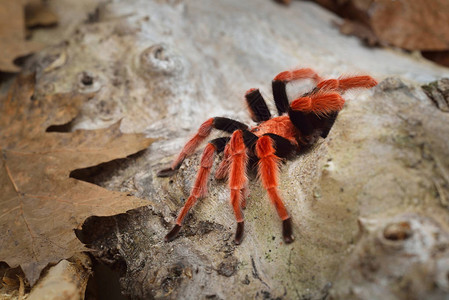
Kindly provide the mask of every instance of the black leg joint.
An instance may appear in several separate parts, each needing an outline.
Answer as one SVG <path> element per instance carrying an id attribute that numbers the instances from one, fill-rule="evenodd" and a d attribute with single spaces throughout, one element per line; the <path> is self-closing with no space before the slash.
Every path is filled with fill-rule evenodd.
<path id="1" fill-rule="evenodd" d="M 334 124 L 336 119 L 338 115 L 338 112 L 334 112 L 330 114 L 325 118 L 321 135 L 321 137 L 326 138 L 328 135 L 330 131 L 330 130 Z"/>
<path id="2" fill-rule="evenodd" d="M 282 81 L 276 80 L 272 80 L 272 85 L 273 95 L 276 107 L 278 111 L 278 114 L 281 115 L 287 112 L 289 107 L 289 102 L 286 91 L 286 83 Z"/>
<path id="3" fill-rule="evenodd" d="M 271 114 L 264 99 L 263 98 L 258 88 L 245 95 L 246 100 L 250 110 L 252 112 L 251 114 L 252 120 L 259 123 L 265 121 L 269 120 L 271 118 Z"/>
<path id="4" fill-rule="evenodd" d="M 221 117 L 215 117 L 213 121 L 213 124 L 214 128 L 227 132 L 232 133 L 237 130 L 243 130 L 248 128 L 248 126 L 238 121 L 227 118 Z"/>
<path id="5" fill-rule="evenodd" d="M 316 115 L 312 113 L 308 113 L 301 111 L 297 111 L 290 109 L 289 108 L 288 113 L 291 121 L 296 128 L 300 131 L 303 136 L 307 136 L 312 134 L 317 128 L 315 123 L 318 119 Z"/>
<path id="6" fill-rule="evenodd" d="M 313 136 L 326 138 L 332 127 L 338 115 L 338 112 L 333 112 L 325 116 L 317 116 L 316 114 L 309 112 L 297 111 L 289 109 L 288 113 L 291 121 L 296 128 L 300 131 L 301 135 L 305 137 L 309 136 Z"/>
<path id="7" fill-rule="evenodd" d="M 252 153 L 254 152 L 254 148 L 258 138 L 256 135 L 251 132 L 247 130 L 243 130 L 243 140 L 246 147 Z"/>
<path id="8" fill-rule="evenodd" d="M 166 177 L 170 177 L 174 175 L 180 167 L 173 169 L 170 167 L 169 167 L 158 171 L 157 174 L 158 177 L 162 177 L 162 178 Z"/>
<path id="9" fill-rule="evenodd" d="M 219 137 L 221 138 L 217 138 L 210 141 L 209 143 L 213 144 L 216 148 L 216 152 L 219 153 L 223 152 L 226 145 L 229 142 L 230 138 L 231 137 Z"/>
<path id="10" fill-rule="evenodd" d="M 243 239 L 244 229 L 244 221 L 240 221 L 242 222 L 237 222 L 237 227 L 234 241 L 236 245 L 242 244 L 241 243 Z"/>
<path id="11" fill-rule="evenodd" d="M 274 145 L 275 151 L 276 149 L 275 155 L 281 158 L 287 158 L 296 151 L 297 147 L 293 144 L 287 139 L 281 136 L 275 134 L 269 133 L 265 134 L 263 134 L 268 136 L 274 141 Z"/>
<path id="12" fill-rule="evenodd" d="M 291 218 L 287 218 L 289 219 L 285 219 L 282 224 L 283 230 L 283 238 L 285 242 L 286 243 L 288 244 L 293 242 L 294 240 L 294 238 L 292 234 L 292 222 Z"/>
<path id="13" fill-rule="evenodd" d="M 165 241 L 168 242 L 169 242 L 175 239 L 177 236 L 181 228 L 181 226 L 177 224 L 173 227 L 173 228 L 165 237 Z"/>

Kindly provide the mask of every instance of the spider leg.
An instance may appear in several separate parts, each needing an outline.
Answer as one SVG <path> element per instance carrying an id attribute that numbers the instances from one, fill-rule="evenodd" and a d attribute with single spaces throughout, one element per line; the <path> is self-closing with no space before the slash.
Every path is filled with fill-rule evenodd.
<path id="1" fill-rule="evenodd" d="M 316 81 L 320 81 L 321 77 L 316 74 L 312 69 L 308 68 L 299 68 L 301 69 L 297 69 L 290 71 L 284 71 L 275 76 L 274 81 L 279 81 L 288 82 L 296 80 L 305 79 L 312 79 Z"/>
<path id="2" fill-rule="evenodd" d="M 337 111 L 338 112 L 333 112 L 326 115 L 326 117 L 324 117 L 321 123 L 321 126 L 322 130 L 320 135 L 322 138 L 326 138 L 335 122 L 339 112 Z"/>
<path id="3" fill-rule="evenodd" d="M 170 241 L 176 237 L 180 230 L 184 219 L 188 212 L 193 206 L 199 198 L 203 197 L 207 192 L 207 183 L 209 175 L 210 174 L 214 159 L 214 154 L 217 150 L 217 146 L 211 142 L 205 148 L 202 155 L 200 164 L 200 168 L 190 194 L 185 204 L 179 213 L 176 220 L 176 224 L 170 232 L 166 235 L 165 240 Z"/>
<path id="4" fill-rule="evenodd" d="M 292 235 L 292 224 L 291 219 L 279 194 L 277 186 L 278 186 L 278 163 L 279 159 L 275 154 L 276 151 L 273 145 L 273 142 L 270 136 L 264 135 L 257 140 L 256 147 L 256 153 L 259 158 L 259 174 L 263 185 L 266 190 L 271 201 L 274 205 L 280 218 L 283 222 L 283 238 L 286 243 L 291 243 L 294 239 Z"/>
<path id="5" fill-rule="evenodd" d="M 289 103 L 286 91 L 286 84 L 291 81 L 303 79 L 311 79 L 316 82 L 323 81 L 312 69 L 308 68 L 304 68 L 291 71 L 285 71 L 280 73 L 273 79 L 272 83 L 272 87 L 273 95 L 277 110 L 279 115 L 281 115 L 287 112 L 289 107 Z"/>
<path id="6" fill-rule="evenodd" d="M 269 120 L 271 118 L 271 114 L 264 99 L 259 90 L 260 89 L 251 89 L 246 92 L 245 97 L 252 120 L 258 123 Z"/>
<path id="7" fill-rule="evenodd" d="M 227 155 L 227 157 L 225 153 L 225 156 L 217 169 L 215 173 L 215 177 L 217 180 L 221 180 L 227 178 L 229 171 L 231 162 L 230 158 L 230 154 Z M 246 199 L 249 195 L 249 190 L 247 184 L 243 189 L 242 191 L 241 208 L 244 209 L 246 208 Z"/>
<path id="8" fill-rule="evenodd" d="M 377 81 L 373 78 L 369 76 L 355 76 L 351 77 L 342 77 L 338 79 L 329 79 L 320 81 L 317 85 L 317 88 L 325 90 L 337 90 L 343 92 L 349 89 L 358 88 L 369 88 L 373 87 L 377 85 Z"/>
<path id="9" fill-rule="evenodd" d="M 326 91 L 317 91 L 319 92 L 300 97 L 292 101 L 288 114 L 293 125 L 301 132 L 302 144 L 312 144 L 319 136 L 326 138 L 336 119 L 345 102 L 343 98 L 336 92 Z"/>
<path id="10" fill-rule="evenodd" d="M 324 80 L 320 81 L 317 85 L 317 89 L 323 91 L 334 90 L 340 92 L 344 92 L 347 90 L 355 88 L 369 88 L 373 87 L 377 85 L 377 81 L 373 78 L 369 76 L 355 76 L 351 77 L 342 77 L 338 79 L 332 79 Z M 321 136 L 324 138 L 326 138 L 336 119 L 337 118 L 339 109 L 338 110 L 339 103 L 343 104 L 345 100 L 339 99 L 340 100 L 335 99 L 333 102 L 327 99 L 328 103 L 324 103 L 324 106 L 320 107 L 320 105 L 312 105 L 317 109 L 332 110 L 331 112 L 327 111 L 325 113 L 326 115 L 323 119 L 320 124 L 322 129 Z"/>
<path id="11" fill-rule="evenodd" d="M 243 135 L 243 141 L 247 149 L 247 152 L 248 156 L 247 161 L 245 169 L 248 170 L 248 168 L 254 166 L 254 163 L 258 160 L 254 153 L 255 153 L 255 145 L 258 139 L 258 136 L 248 130 L 244 130 L 242 131 Z M 242 194 L 241 207 L 242 209 L 246 209 L 246 200 L 249 196 L 249 194 L 248 181 L 242 190 Z"/>
<path id="12" fill-rule="evenodd" d="M 179 155 L 173 162 L 170 167 L 160 170 L 157 174 L 158 177 L 168 177 L 173 175 L 180 167 L 185 158 L 193 154 L 198 147 L 204 140 L 209 135 L 213 128 L 231 133 L 238 129 L 244 129 L 248 128 L 248 126 L 240 122 L 231 119 L 220 117 L 214 117 L 216 118 L 211 118 L 204 122 L 200 127 L 197 133 L 186 144 Z"/>
<path id="13" fill-rule="evenodd" d="M 231 163 L 230 158 L 231 155 L 230 150 L 230 144 L 227 144 L 225 148 L 224 149 L 224 154 L 223 159 L 219 165 L 215 173 L 215 177 L 218 181 L 219 180 L 226 178 L 229 172 L 230 164 Z M 256 135 L 247 130 L 243 130 L 243 139 L 245 146 L 249 149 L 249 153 L 254 153 L 254 147 L 256 142 L 258 138 Z"/>
<path id="14" fill-rule="evenodd" d="M 346 78 L 322 80 L 317 84 L 317 88 L 313 91 L 298 98 L 292 101 L 288 112 L 291 121 L 301 132 L 305 137 L 310 136 L 317 132 L 321 137 L 326 138 L 336 119 L 339 111 L 343 108 L 345 101 L 338 93 L 354 88 L 370 88 L 377 84 L 376 80 L 369 76 L 356 76 Z M 304 141 L 306 144 L 314 141 L 314 137 L 308 141 Z"/>
<path id="15" fill-rule="evenodd" d="M 224 150 L 224 156 L 222 161 L 218 167 L 215 173 L 215 177 L 217 180 L 221 180 L 227 178 L 228 176 L 229 171 L 231 163 L 231 161 L 230 144 L 227 144 Z M 246 199 L 249 195 L 249 191 L 248 184 L 246 184 L 242 191 L 241 208 L 244 209 L 246 208 Z"/>
<path id="16" fill-rule="evenodd" d="M 309 94 L 310 95 L 300 97 L 292 101 L 290 108 L 295 111 L 312 112 L 318 115 L 322 115 L 341 110 L 345 102 L 339 93 L 330 91 L 318 91 L 317 93 Z"/>
<path id="17" fill-rule="evenodd" d="M 210 143 L 216 146 L 216 152 L 219 153 L 223 152 L 228 143 L 230 139 L 230 137 L 219 137 L 221 138 L 217 138 L 210 141 L 208 142 Z"/>
<path id="18" fill-rule="evenodd" d="M 269 133 L 263 135 L 265 136 L 269 136 L 272 140 L 274 143 L 274 147 L 276 151 L 274 154 L 278 157 L 283 158 L 287 158 L 294 152 L 298 149 L 298 145 L 293 143 L 289 140 L 281 136 L 275 134 Z"/>
<path id="19" fill-rule="evenodd" d="M 244 226 L 244 221 L 242 211 L 242 202 L 244 194 L 244 191 L 247 187 L 246 166 L 247 168 L 247 149 L 245 145 L 242 130 L 237 130 L 232 134 L 229 146 L 230 159 L 229 178 L 228 182 L 230 190 L 230 201 L 233 208 L 237 224 L 237 228 L 234 240 L 236 244 L 240 244 L 243 238 Z"/>

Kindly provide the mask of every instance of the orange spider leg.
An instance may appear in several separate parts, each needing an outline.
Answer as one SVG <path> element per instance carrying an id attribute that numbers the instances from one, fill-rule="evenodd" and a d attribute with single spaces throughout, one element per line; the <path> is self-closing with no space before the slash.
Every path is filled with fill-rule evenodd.
<path id="1" fill-rule="evenodd" d="M 231 156 L 230 151 L 230 146 L 229 142 L 224 149 L 224 154 L 222 162 L 220 164 L 217 169 L 215 173 L 215 177 L 218 181 L 227 177 L 229 172 L 231 162 L 230 157 Z M 246 199 L 249 195 L 249 191 L 248 186 L 247 184 L 243 189 L 242 191 L 241 208 L 244 209 L 246 208 Z"/>
<path id="2" fill-rule="evenodd" d="M 317 75 L 311 68 L 307 68 L 290 71 L 285 71 L 280 73 L 274 78 L 272 82 L 272 86 L 273 96 L 278 113 L 280 116 L 287 112 L 289 107 L 289 101 L 286 90 L 286 84 L 291 81 L 295 80 L 304 79 L 311 79 L 318 83 L 323 79 Z"/>
<path id="3" fill-rule="evenodd" d="M 217 117 L 209 119 L 202 124 L 197 132 L 194 137 L 189 140 L 184 147 L 181 152 L 169 168 L 162 169 L 156 175 L 160 177 L 165 177 L 172 176 L 180 167 L 185 158 L 193 154 L 196 149 L 205 139 L 210 133 L 213 128 L 227 132 L 231 133 L 238 129 L 247 129 L 248 126 L 240 122 L 230 119 L 222 117 Z"/>
<path id="4" fill-rule="evenodd" d="M 183 221 L 186 215 L 196 202 L 200 198 L 206 195 L 207 191 L 207 183 L 209 175 L 210 174 L 214 159 L 214 154 L 216 150 L 216 146 L 210 143 L 205 147 L 202 155 L 200 164 L 200 168 L 197 175 L 194 185 L 191 191 L 190 195 L 185 204 L 179 213 L 174 228 L 166 235 L 165 240 L 170 241 L 176 237 L 180 230 Z"/>
<path id="5" fill-rule="evenodd" d="M 278 163 L 279 159 L 275 154 L 276 151 L 273 145 L 272 139 L 268 136 L 261 136 L 256 143 L 256 153 L 259 159 L 259 174 L 263 185 L 266 190 L 271 201 L 274 205 L 280 218 L 283 222 L 283 238 L 286 243 L 291 243 L 294 239 L 292 235 L 292 224 L 291 219 L 280 196 L 277 188 L 278 184 Z"/>
<path id="6" fill-rule="evenodd" d="M 285 71 L 278 74 L 273 80 L 276 81 L 291 82 L 289 81 L 304 79 L 311 79 L 317 82 L 322 80 L 321 77 L 316 74 L 312 69 L 308 68 L 301 68 L 303 69 L 298 69 L 290 71 Z"/>
<path id="7" fill-rule="evenodd" d="M 230 201 L 233 208 L 237 224 L 237 228 L 235 238 L 235 243 L 240 244 L 243 238 L 244 226 L 244 221 L 242 211 L 243 194 L 247 186 L 246 168 L 247 166 L 247 149 L 243 140 L 243 134 L 241 130 L 237 130 L 232 135 L 229 144 L 230 163 L 228 184 L 230 189 Z"/>
<path id="8" fill-rule="evenodd" d="M 325 90 L 338 90 L 343 92 L 349 89 L 358 88 L 369 88 L 373 87 L 378 84 L 376 80 L 369 76 L 353 76 L 355 77 L 350 77 L 335 79 L 322 80 L 317 84 L 317 88 Z"/>
<path id="9" fill-rule="evenodd" d="M 325 114 L 337 111 L 340 111 L 343 107 L 345 100 L 336 92 L 320 92 L 310 95 L 298 98 L 292 101 L 291 106 L 290 104 L 291 109 L 298 111 L 310 112 L 314 112 L 316 114 Z"/>
<path id="10" fill-rule="evenodd" d="M 193 154 L 198 147 L 210 133 L 213 127 L 214 118 L 210 118 L 201 125 L 194 137 L 193 137 L 187 142 L 182 150 L 178 156 L 173 162 L 170 167 L 159 171 L 158 174 L 159 177 L 164 177 L 171 176 L 181 165 L 185 158 Z"/>

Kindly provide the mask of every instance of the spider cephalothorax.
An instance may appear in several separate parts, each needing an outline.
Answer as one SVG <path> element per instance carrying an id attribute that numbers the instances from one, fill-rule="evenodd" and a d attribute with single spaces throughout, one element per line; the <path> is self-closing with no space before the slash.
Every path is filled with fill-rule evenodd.
<path id="1" fill-rule="evenodd" d="M 243 238 L 244 224 L 242 211 L 245 207 L 248 185 L 248 180 L 246 174 L 247 169 L 257 163 L 257 169 L 259 177 L 278 213 L 283 225 L 283 236 L 285 243 L 293 242 L 291 219 L 278 192 L 278 163 L 281 158 L 285 158 L 298 152 L 301 148 L 310 146 L 316 142 L 319 137 L 326 138 L 337 117 L 338 113 L 343 107 L 345 101 L 341 96 L 346 90 L 356 88 L 369 88 L 374 86 L 378 83 L 370 76 L 342 77 L 338 79 L 324 79 L 318 76 L 313 70 L 307 68 L 282 72 L 275 77 L 272 82 L 273 97 L 279 116 L 273 118 L 261 94 L 258 89 L 249 89 L 245 96 L 252 120 L 258 124 L 251 128 L 240 122 L 231 119 L 220 117 L 210 118 L 201 125 L 195 136 L 188 141 L 179 155 L 169 168 L 159 171 L 157 176 L 164 177 L 173 175 L 180 167 L 184 159 L 193 153 L 200 144 L 210 133 L 213 128 L 231 133 L 231 137 L 223 137 L 212 140 L 208 143 L 203 152 L 198 173 L 189 197 L 178 215 L 174 228 L 164 237 L 168 242 L 176 237 L 188 212 L 198 199 L 206 195 L 208 177 L 212 167 L 215 153 L 224 152 L 223 159 L 215 173 L 216 179 L 222 179 L 227 177 L 230 190 L 230 201 L 233 208 L 237 223 L 235 243 L 240 244 Z M 316 88 L 289 103 L 286 91 L 286 83 L 300 79 L 312 79 L 316 84 Z"/>

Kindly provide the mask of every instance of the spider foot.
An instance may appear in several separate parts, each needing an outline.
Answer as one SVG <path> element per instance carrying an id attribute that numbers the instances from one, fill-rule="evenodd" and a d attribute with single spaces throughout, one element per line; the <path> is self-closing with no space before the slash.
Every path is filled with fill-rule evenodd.
<path id="1" fill-rule="evenodd" d="M 176 169 L 172 169 L 171 167 L 163 169 L 159 171 L 158 170 L 157 176 L 160 177 L 169 177 L 175 174 L 177 171 Z"/>
<path id="2" fill-rule="evenodd" d="M 294 240 L 294 238 L 292 234 L 292 223 L 291 218 L 290 218 L 283 220 L 282 226 L 283 228 L 283 238 L 285 242 L 286 243 L 288 244 L 293 242 Z"/>
<path id="3" fill-rule="evenodd" d="M 169 242 L 175 239 L 177 236 L 181 228 L 181 226 L 177 224 L 173 227 L 173 228 L 165 237 L 165 241 L 168 242 Z"/>
<path id="4" fill-rule="evenodd" d="M 244 226 L 244 221 L 240 221 L 242 222 L 237 222 L 237 227 L 234 242 L 237 245 L 241 244 L 242 240 L 243 240 Z"/>

